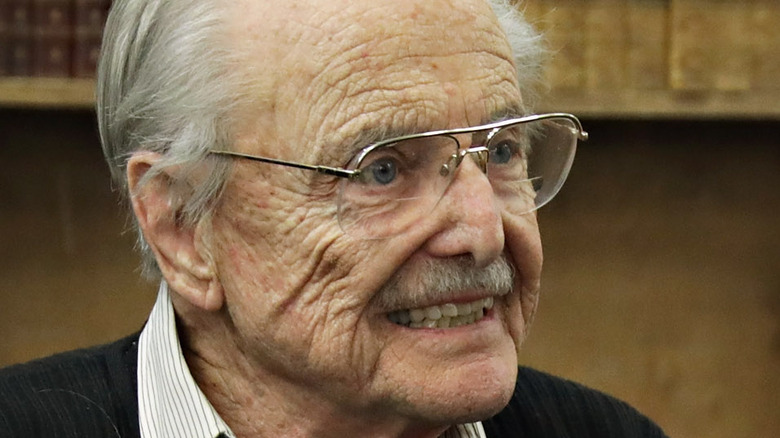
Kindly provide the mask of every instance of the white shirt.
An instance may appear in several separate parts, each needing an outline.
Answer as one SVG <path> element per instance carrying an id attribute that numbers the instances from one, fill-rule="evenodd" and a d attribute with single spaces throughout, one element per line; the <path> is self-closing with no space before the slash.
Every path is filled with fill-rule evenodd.
<path id="1" fill-rule="evenodd" d="M 147 323 L 140 336 L 138 347 L 138 376 L 139 423 L 142 438 L 216 438 L 221 434 L 226 437 L 235 438 L 234 434 L 222 419 L 197 385 L 190 372 L 183 355 L 177 332 L 173 307 L 168 290 L 167 284 L 163 281 L 158 292 L 158 296 Z M 453 426 L 442 434 L 440 438 L 486 438 L 481 422 Z"/>

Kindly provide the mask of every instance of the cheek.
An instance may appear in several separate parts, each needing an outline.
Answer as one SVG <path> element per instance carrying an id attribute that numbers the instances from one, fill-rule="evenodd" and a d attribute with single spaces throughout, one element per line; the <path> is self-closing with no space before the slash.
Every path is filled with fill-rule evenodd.
<path id="1" fill-rule="evenodd" d="M 324 251 L 317 247 L 317 243 L 333 241 L 338 233 L 338 224 L 328 219 L 328 206 L 308 201 L 306 197 L 294 191 L 272 186 L 266 183 L 257 182 L 253 184 L 234 185 L 227 188 L 219 207 L 212 219 L 212 253 L 228 304 L 232 303 L 237 313 L 252 313 L 258 318 L 280 312 L 300 290 L 305 280 L 313 276 L 318 264 L 317 255 Z M 254 180 L 244 175 L 239 180 L 248 181 Z"/>
<path id="2" fill-rule="evenodd" d="M 504 227 L 506 247 L 518 270 L 518 279 L 522 288 L 536 291 L 539 287 L 543 260 L 542 244 L 538 225 L 535 213 L 520 215 L 512 215 L 505 212 L 502 216 Z"/>
<path id="3" fill-rule="evenodd" d="M 354 251 L 355 244 L 346 249 L 338 240 L 329 244 L 312 248 L 306 262 L 297 266 L 277 264 L 256 284 L 257 290 L 241 290 L 233 318 L 243 349 L 259 368 L 271 367 L 286 374 L 293 380 L 319 386 L 328 381 L 335 388 L 349 388 L 350 393 L 358 391 L 368 383 L 383 350 L 371 325 L 370 299 L 373 294 L 372 277 L 369 272 L 362 270 L 354 263 L 361 251 Z"/>
<path id="4" fill-rule="evenodd" d="M 517 269 L 514 288 L 514 293 L 508 296 L 508 322 L 511 334 L 515 340 L 518 347 L 524 338 L 537 308 L 543 259 L 541 239 L 535 213 L 518 216 L 505 214 L 503 218 L 507 250 Z"/>
<path id="5" fill-rule="evenodd" d="M 214 220 L 217 244 L 215 255 L 229 310 L 233 323 L 249 348 L 262 356 L 279 355 L 298 356 L 298 362 L 310 357 L 315 362 L 335 347 L 340 350 L 345 346 L 358 342 L 355 338 L 373 289 L 366 279 L 372 278 L 359 261 L 367 258 L 366 243 L 351 241 L 341 231 L 337 222 L 326 206 L 310 205 L 298 208 L 288 208 L 280 214 L 278 209 L 270 216 L 254 206 L 247 208 L 224 209 Z"/>

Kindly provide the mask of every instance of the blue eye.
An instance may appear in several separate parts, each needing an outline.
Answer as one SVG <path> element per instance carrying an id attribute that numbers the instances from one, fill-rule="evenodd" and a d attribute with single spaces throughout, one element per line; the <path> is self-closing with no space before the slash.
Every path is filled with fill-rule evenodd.
<path id="1" fill-rule="evenodd" d="M 512 160 L 512 156 L 516 148 L 513 144 L 507 141 L 503 141 L 490 147 L 489 154 L 490 162 L 496 164 L 504 164 L 508 163 Z"/>
<path id="2" fill-rule="evenodd" d="M 373 162 L 365 168 L 364 172 L 368 170 L 373 181 L 381 185 L 386 185 L 392 183 L 396 178 L 398 171 L 397 165 L 395 161 L 387 158 L 383 158 Z"/>

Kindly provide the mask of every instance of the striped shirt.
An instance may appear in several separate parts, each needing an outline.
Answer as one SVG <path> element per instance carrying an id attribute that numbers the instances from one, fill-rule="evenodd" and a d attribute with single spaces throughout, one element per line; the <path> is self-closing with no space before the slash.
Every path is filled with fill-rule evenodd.
<path id="1" fill-rule="evenodd" d="M 236 438 L 233 433 L 197 385 L 189 370 L 183 355 L 176 328 L 174 311 L 168 290 L 167 284 L 163 281 L 158 292 L 158 296 L 147 323 L 140 336 L 138 347 L 138 394 L 141 438 Z M 487 438 L 481 422 L 453 426 L 443 433 L 440 438 Z"/>
<path id="2" fill-rule="evenodd" d="M 162 281 L 157 299 L 147 323 L 140 336 L 138 347 L 138 385 L 139 419 L 141 438 L 214 438 L 220 435 L 234 437 L 232 432 L 222 419 L 197 385 L 189 370 L 183 355 L 177 332 L 173 307 L 166 283 Z"/>

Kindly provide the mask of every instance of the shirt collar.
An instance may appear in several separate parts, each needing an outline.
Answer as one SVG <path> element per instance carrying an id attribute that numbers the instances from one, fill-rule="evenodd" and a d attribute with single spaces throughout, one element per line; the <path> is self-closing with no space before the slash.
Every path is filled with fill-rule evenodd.
<path id="1" fill-rule="evenodd" d="M 138 347 L 138 384 L 139 418 L 141 438 L 171 438 L 176 437 L 199 438 L 216 438 L 220 433 L 232 438 L 234 435 L 196 384 L 190 372 L 183 355 L 177 332 L 173 307 L 168 290 L 167 284 L 163 281 L 158 292 L 158 296 L 147 323 L 140 336 Z"/>
<path id="2" fill-rule="evenodd" d="M 221 436 L 234 438 L 234 434 L 222 419 L 194 381 L 183 355 L 176 327 L 174 311 L 166 282 L 162 281 L 160 286 L 157 298 L 147 323 L 140 336 L 138 347 L 138 384 L 139 418 L 141 438 L 171 438 L 176 437 L 199 438 L 213 438 Z M 481 422 L 454 425 L 443 433 L 439 438 L 487 438 Z"/>

